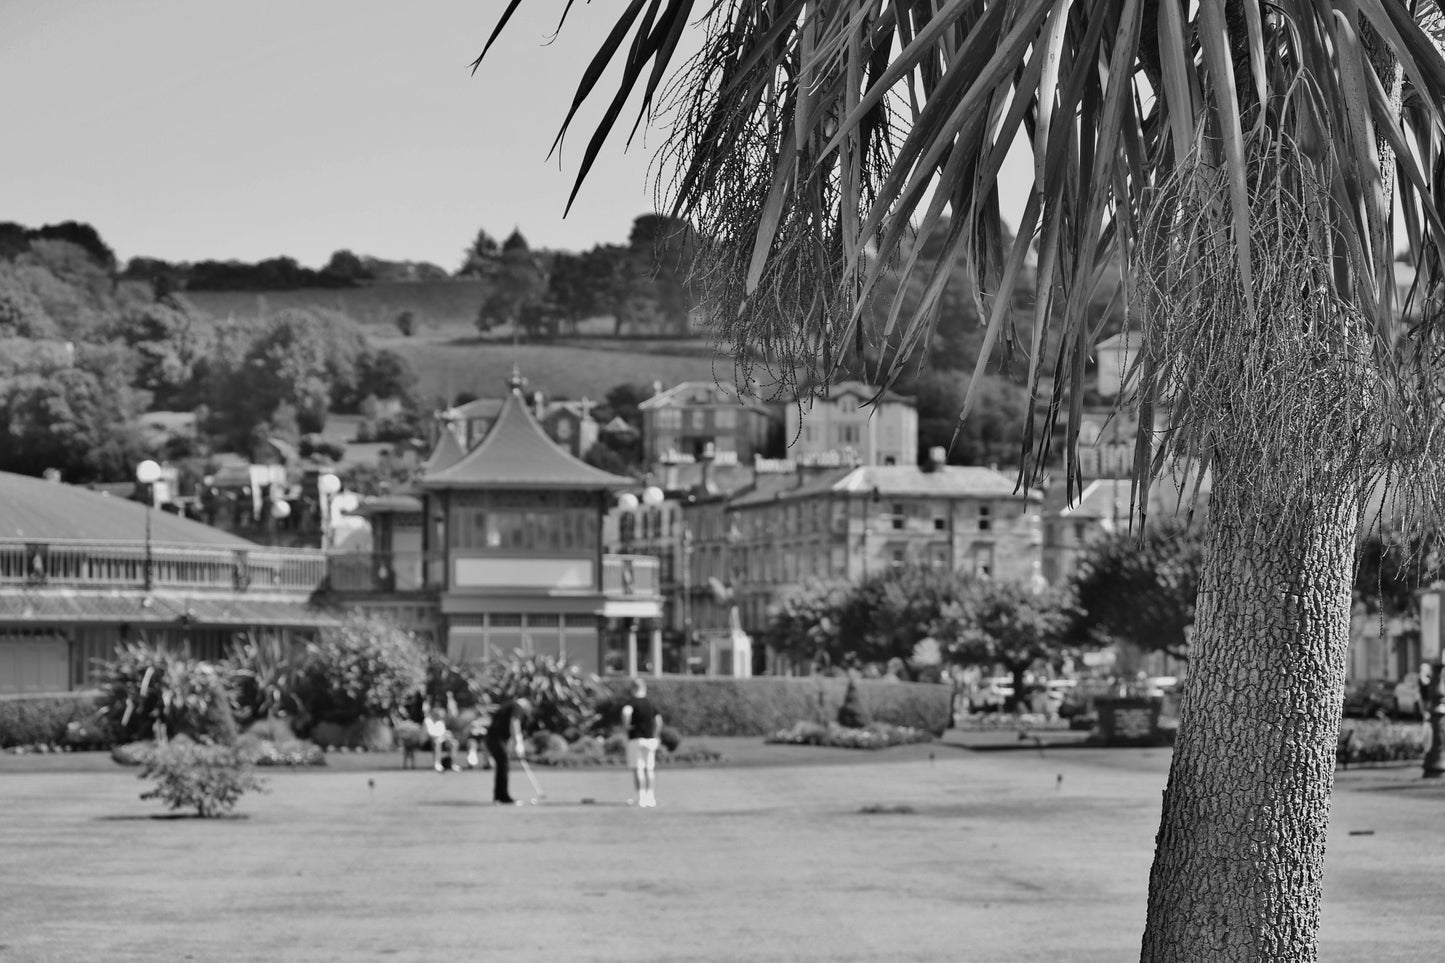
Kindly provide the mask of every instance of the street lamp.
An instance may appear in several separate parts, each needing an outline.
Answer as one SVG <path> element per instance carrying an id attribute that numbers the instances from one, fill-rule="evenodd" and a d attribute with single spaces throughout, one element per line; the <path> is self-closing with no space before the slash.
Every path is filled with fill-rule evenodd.
<path id="1" fill-rule="evenodd" d="M 341 490 L 342 484 L 338 476 L 330 472 L 319 476 L 317 480 L 317 484 L 320 501 L 321 524 L 322 528 L 321 537 L 321 546 L 323 551 L 330 548 L 331 522 L 330 499 Z"/>
<path id="2" fill-rule="evenodd" d="M 145 519 L 145 541 L 143 569 L 144 588 L 148 593 L 153 587 L 153 564 L 151 538 L 151 514 L 154 503 L 154 484 L 161 476 L 161 466 L 153 460 L 148 459 L 139 463 L 136 468 L 136 480 L 145 487 L 146 508 Z"/>

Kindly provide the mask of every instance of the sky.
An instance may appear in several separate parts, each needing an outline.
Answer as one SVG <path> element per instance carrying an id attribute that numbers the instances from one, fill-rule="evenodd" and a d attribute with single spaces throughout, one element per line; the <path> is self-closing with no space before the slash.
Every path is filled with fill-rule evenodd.
<path id="1" fill-rule="evenodd" d="M 0 0 L 0 126 L 7 147 L 0 154 L 0 218 L 34 227 L 67 219 L 90 222 L 123 260 L 139 254 L 172 260 L 237 259 L 252 261 L 284 254 L 318 268 L 339 248 L 391 259 L 426 260 L 454 270 L 479 227 L 500 239 L 518 227 L 533 246 L 581 250 L 598 243 L 624 243 L 634 217 L 654 209 L 649 165 L 660 131 L 624 153 L 620 142 L 607 149 L 567 219 L 562 212 L 589 128 L 570 136 L 559 163 L 546 157 L 587 58 L 609 26 L 613 3 L 576 4 L 558 42 L 545 46 L 564 3 L 525 2 L 477 74 L 470 70 L 504 4 L 494 0 Z"/>
<path id="2" fill-rule="evenodd" d="M 475 76 L 471 69 L 505 4 L 495 0 L 0 0 L 0 133 L 0 218 L 33 227 L 65 220 L 90 222 L 123 261 L 137 255 L 182 261 L 291 257 L 318 268 L 338 249 L 390 259 L 430 261 L 453 271 L 479 228 L 500 240 L 516 228 L 537 248 L 583 250 L 599 243 L 625 243 L 633 218 L 655 209 L 651 161 L 666 132 L 654 128 L 625 151 L 621 140 L 608 143 L 566 220 L 562 214 L 591 125 L 575 126 L 559 157 L 546 158 L 584 67 L 615 19 L 617 0 L 572 4 L 566 29 L 549 44 L 566 0 L 524 2 Z M 1028 172 L 1026 154 L 1005 169 Z"/>

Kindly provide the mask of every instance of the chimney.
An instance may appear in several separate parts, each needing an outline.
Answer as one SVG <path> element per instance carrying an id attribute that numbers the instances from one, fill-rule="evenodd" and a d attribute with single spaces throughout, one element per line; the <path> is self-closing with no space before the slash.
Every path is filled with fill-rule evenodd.
<path id="1" fill-rule="evenodd" d="M 545 409 L 544 393 L 540 390 L 536 390 L 533 394 L 533 409 L 535 415 L 539 421 L 544 417 Z"/>

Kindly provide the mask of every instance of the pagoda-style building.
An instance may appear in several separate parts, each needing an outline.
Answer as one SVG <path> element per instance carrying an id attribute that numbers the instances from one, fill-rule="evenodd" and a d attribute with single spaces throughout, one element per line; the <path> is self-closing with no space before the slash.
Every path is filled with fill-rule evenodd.
<path id="1" fill-rule="evenodd" d="M 342 604 L 382 613 L 428 637 L 453 660 L 478 663 L 507 657 L 514 650 L 565 657 L 590 672 L 659 671 L 662 604 L 655 556 L 606 554 L 601 537 L 602 520 L 620 490 L 637 487 L 636 481 L 589 466 L 551 440 L 529 410 L 516 379 L 487 433 L 468 451 L 448 432 L 443 432 L 413 491 L 375 500 L 362 507 L 373 527 L 372 551 L 368 555 L 332 557 L 330 590 Z M 638 653 L 638 631 L 650 632 L 650 652 Z"/>

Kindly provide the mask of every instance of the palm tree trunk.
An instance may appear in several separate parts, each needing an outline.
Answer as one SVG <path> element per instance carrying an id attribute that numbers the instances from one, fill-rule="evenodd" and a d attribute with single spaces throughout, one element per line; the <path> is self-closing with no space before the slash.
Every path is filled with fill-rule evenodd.
<path id="1" fill-rule="evenodd" d="M 1348 638 L 1352 560 L 1359 512 L 1354 490 L 1326 492 L 1300 517 L 1283 524 L 1237 480 L 1217 475 L 1210 508 L 1210 530 L 1198 600 L 1196 633 L 1150 880 L 1147 920 L 1141 958 L 1146 963 L 1241 961 L 1300 963 L 1316 959 L 1323 867 Z M 1250 517 L 1268 520 L 1257 525 L 1238 521 Z"/>

